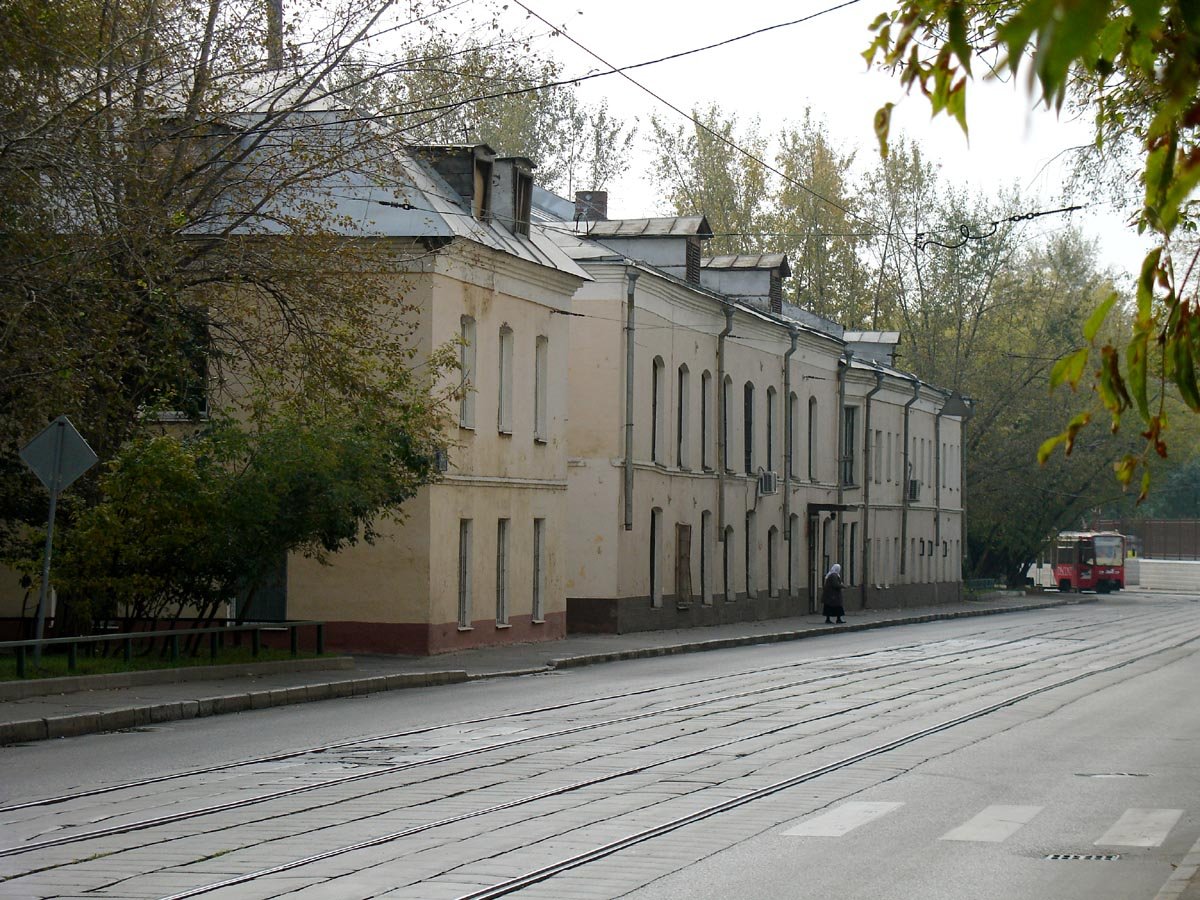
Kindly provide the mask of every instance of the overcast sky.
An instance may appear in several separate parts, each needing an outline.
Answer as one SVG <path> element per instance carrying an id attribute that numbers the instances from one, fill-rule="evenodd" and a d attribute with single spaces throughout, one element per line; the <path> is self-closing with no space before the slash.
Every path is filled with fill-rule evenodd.
<path id="1" fill-rule="evenodd" d="M 719 48 L 631 72 L 632 77 L 684 111 L 713 102 L 747 120 L 757 117 L 764 134 L 772 134 L 786 121 L 799 122 L 807 105 L 825 121 L 833 141 L 857 150 L 860 161 L 871 162 L 877 152 L 872 126 L 874 112 L 883 102 L 902 99 L 898 81 L 883 72 L 869 72 L 860 54 L 870 42 L 868 23 L 889 6 L 879 0 L 861 0 L 849 7 Z M 922 96 L 905 97 L 894 112 L 892 128 L 918 140 L 927 156 L 939 162 L 950 181 L 990 192 L 1015 183 L 1030 200 L 1030 211 L 1086 202 L 1094 204 L 1070 219 L 1101 240 L 1105 262 L 1125 272 L 1137 272 L 1144 250 L 1118 213 L 1093 197 L 1062 197 L 1062 152 L 1091 139 L 1088 123 L 1062 121 L 1044 109 L 1033 112 L 1025 83 L 974 83 L 969 90 L 969 141 L 946 116 L 931 122 L 928 104 Z M 529 7 L 567 30 L 572 37 L 613 65 L 621 66 L 700 46 L 825 10 L 838 0 L 743 0 L 739 3 L 715 3 L 704 0 L 523 0 Z M 617 74 L 580 84 L 581 97 L 590 102 L 606 97 L 614 114 L 647 122 L 651 113 L 676 124 L 686 120 Z M 610 188 L 610 215 L 633 217 L 661 212 L 661 204 L 646 176 L 643 162 Z M 542 36 L 535 42 L 564 62 L 567 75 L 603 70 L 607 67 L 563 38 Z M 545 36 L 546 28 L 512 3 L 505 12 L 512 26 Z M 1067 216 L 1040 218 L 1033 227 L 1046 231 L 1063 226 Z"/>

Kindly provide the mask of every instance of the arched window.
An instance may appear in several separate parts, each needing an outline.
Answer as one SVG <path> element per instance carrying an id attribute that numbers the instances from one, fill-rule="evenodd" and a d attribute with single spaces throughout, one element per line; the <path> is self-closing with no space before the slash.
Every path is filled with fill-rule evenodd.
<path id="1" fill-rule="evenodd" d="M 793 392 L 789 394 L 788 403 L 787 421 L 785 425 L 788 436 L 788 445 L 787 476 L 796 478 L 799 467 L 798 462 L 798 456 L 800 444 L 800 411 L 797 393 Z"/>
<path id="2" fill-rule="evenodd" d="M 712 567 L 711 554 L 712 532 L 712 511 L 704 510 L 701 515 L 700 542 L 700 576 L 701 598 L 703 605 L 710 605 L 712 601 Z"/>
<path id="3" fill-rule="evenodd" d="M 733 602 L 736 598 L 734 572 L 735 548 L 735 539 L 733 526 L 726 526 L 723 544 L 724 548 L 723 557 L 723 592 L 726 602 Z"/>
<path id="4" fill-rule="evenodd" d="M 661 357 L 655 357 L 652 367 L 652 395 L 651 399 L 652 405 L 651 458 L 655 463 L 664 463 L 662 456 L 664 450 L 665 436 L 666 389 L 665 380 L 665 363 Z"/>
<path id="5" fill-rule="evenodd" d="M 656 506 L 651 512 L 650 535 L 650 593 L 652 606 L 656 608 L 662 606 L 662 587 L 664 538 L 663 531 L 663 510 Z"/>
<path id="6" fill-rule="evenodd" d="M 817 427 L 817 416 L 818 410 L 816 397 L 810 397 L 808 405 L 807 459 L 808 478 L 812 481 L 817 481 L 817 461 L 816 457 L 817 443 L 816 433 Z"/>
<path id="7" fill-rule="evenodd" d="M 754 385 L 750 382 L 746 382 L 744 386 L 744 429 L 743 433 L 744 443 L 744 472 L 751 475 L 754 471 Z"/>
<path id="8" fill-rule="evenodd" d="M 804 536 L 801 530 L 801 520 L 799 515 L 792 514 L 789 521 L 788 542 L 788 592 L 791 597 L 796 597 L 800 577 L 802 570 L 802 559 L 801 555 L 804 544 Z"/>
<path id="9" fill-rule="evenodd" d="M 754 511 L 747 511 L 745 519 L 745 579 L 746 595 L 748 599 L 754 599 L 756 595 L 756 581 L 755 562 L 756 540 L 755 515 Z"/>
<path id="10" fill-rule="evenodd" d="M 702 469 L 707 470 L 712 468 L 712 452 L 711 448 L 712 436 L 712 378 L 710 372 L 706 370 L 701 375 L 700 419 L 700 443 L 701 465 Z"/>
<path id="11" fill-rule="evenodd" d="M 770 598 L 779 596 L 778 571 L 779 537 L 779 529 L 773 525 L 768 531 L 767 556 L 767 587 Z"/>
<path id="12" fill-rule="evenodd" d="M 676 465 L 682 469 L 690 468 L 689 423 L 690 389 L 690 375 L 688 367 L 685 363 L 679 367 L 677 378 L 677 408 L 676 425 L 677 429 L 676 440 Z"/>
<path id="13" fill-rule="evenodd" d="M 730 457 L 730 433 L 729 422 L 733 396 L 733 388 L 731 376 L 725 376 L 722 387 L 722 393 L 720 414 L 721 443 L 723 448 L 722 453 L 723 458 L 718 460 L 718 465 L 722 467 L 728 472 L 733 472 Z"/>
<path id="14" fill-rule="evenodd" d="M 777 394 L 774 387 L 768 387 L 766 395 L 766 449 L 765 470 L 770 471 L 776 471 L 776 445 L 777 401 Z"/>

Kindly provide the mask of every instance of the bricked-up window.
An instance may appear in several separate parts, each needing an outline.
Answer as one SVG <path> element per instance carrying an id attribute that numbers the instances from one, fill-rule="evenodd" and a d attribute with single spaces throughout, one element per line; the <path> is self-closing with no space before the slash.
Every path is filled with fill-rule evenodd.
<path id="1" fill-rule="evenodd" d="M 701 600 L 703 605 L 710 605 L 712 601 L 712 565 L 710 556 L 712 537 L 712 513 L 708 510 L 703 510 L 701 516 L 700 543 L 700 576 Z"/>
<path id="2" fill-rule="evenodd" d="M 686 245 L 686 281 L 691 284 L 699 285 L 701 281 L 700 277 L 701 259 L 701 248 L 699 239 L 695 237 L 688 237 Z"/>
<path id="3" fill-rule="evenodd" d="M 818 410 L 816 397 L 810 397 L 808 406 L 809 406 L 807 442 L 807 464 L 808 476 L 811 481 L 816 481 L 817 418 Z"/>
<path id="4" fill-rule="evenodd" d="M 756 517 L 754 511 L 747 511 L 745 519 L 745 579 L 746 595 L 748 599 L 755 599 L 757 594 L 755 558 L 756 542 Z"/>
<path id="5" fill-rule="evenodd" d="M 772 526 L 768 531 L 767 552 L 767 588 L 769 597 L 775 597 L 779 596 L 778 582 L 779 528 Z"/>
<path id="6" fill-rule="evenodd" d="M 458 565 L 458 624 L 460 628 L 469 628 L 471 624 L 472 582 L 472 519 L 460 519 Z"/>
<path id="7" fill-rule="evenodd" d="M 723 562 L 723 592 L 726 602 L 733 602 L 736 598 L 734 575 L 735 545 L 734 529 L 732 525 L 727 525 L 725 531 Z"/>
<path id="8" fill-rule="evenodd" d="M 798 457 L 800 441 L 800 411 L 797 393 L 791 392 L 788 399 L 788 421 L 786 425 L 790 441 L 788 465 L 788 474 L 792 477 L 796 477 L 798 472 Z"/>

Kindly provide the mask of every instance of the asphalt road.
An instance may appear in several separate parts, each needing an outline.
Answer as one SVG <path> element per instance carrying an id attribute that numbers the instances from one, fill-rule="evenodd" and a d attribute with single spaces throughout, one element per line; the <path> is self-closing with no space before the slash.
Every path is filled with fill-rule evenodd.
<path id="1" fill-rule="evenodd" d="M 1200 607 L 1189 598 L 1128 593 L 1088 605 L 905 627 L 297 706 L 0 750 L 0 897 L 422 898 L 544 897 L 729 898 L 1029 898 L 1151 900 L 1200 836 L 1199 721 L 1193 696 L 1200 671 Z"/>

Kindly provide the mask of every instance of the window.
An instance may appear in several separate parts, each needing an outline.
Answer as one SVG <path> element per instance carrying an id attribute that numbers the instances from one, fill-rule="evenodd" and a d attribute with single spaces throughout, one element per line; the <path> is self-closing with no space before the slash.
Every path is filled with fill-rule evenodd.
<path id="1" fill-rule="evenodd" d="M 722 387 L 722 394 L 720 414 L 721 441 L 723 449 L 722 454 L 723 458 L 717 461 L 728 472 L 732 472 L 733 468 L 730 464 L 730 447 L 729 418 L 732 405 L 733 390 L 731 377 L 725 376 Z"/>
<path id="2" fill-rule="evenodd" d="M 471 624 L 472 578 L 471 563 L 472 557 L 472 519 L 460 519 L 458 563 L 458 626 L 463 629 L 470 628 Z"/>
<path id="3" fill-rule="evenodd" d="M 890 483 L 892 480 L 892 462 L 893 454 L 892 450 L 893 440 L 893 436 L 891 432 L 887 432 L 886 437 L 886 481 Z"/>
<path id="4" fill-rule="evenodd" d="M 496 580 L 496 609 L 495 620 L 497 626 L 503 627 L 508 625 L 508 590 L 509 568 L 509 528 L 510 520 L 506 518 L 500 518 L 497 525 Z"/>
<path id="5" fill-rule="evenodd" d="M 766 420 L 766 448 L 765 470 L 770 471 L 776 471 L 775 460 L 775 446 L 776 440 L 775 433 L 777 418 L 777 393 L 773 387 L 768 387 L 767 391 Z"/>
<path id="6" fill-rule="evenodd" d="M 676 444 L 676 465 L 682 469 L 690 468 L 689 428 L 690 382 L 690 374 L 687 365 L 681 365 L 678 370 L 677 399 Z"/>
<path id="7" fill-rule="evenodd" d="M 700 583 L 702 604 L 710 605 L 712 601 L 712 583 L 711 560 L 710 556 L 712 537 L 712 511 L 704 510 L 701 515 L 700 544 Z"/>
<path id="8" fill-rule="evenodd" d="M 843 435 L 841 469 L 841 484 L 846 485 L 855 485 L 855 468 L 856 455 L 855 451 L 857 407 L 846 407 L 843 412 Z"/>
<path id="9" fill-rule="evenodd" d="M 779 529 L 773 525 L 768 531 L 767 556 L 767 588 L 770 598 L 779 596 L 778 585 L 778 575 Z"/>
<path id="10" fill-rule="evenodd" d="M 854 585 L 858 583 L 857 562 L 858 527 L 857 523 L 850 523 L 849 528 L 849 543 L 848 550 L 847 585 Z"/>
<path id="11" fill-rule="evenodd" d="M 497 418 L 498 432 L 505 434 L 512 434 L 513 359 L 513 330 L 505 324 L 499 331 L 498 399 Z"/>
<path id="12" fill-rule="evenodd" d="M 734 586 L 734 564 L 735 554 L 734 541 L 735 541 L 733 526 L 726 526 L 725 535 L 723 557 L 723 592 L 726 602 L 733 602 L 736 598 Z"/>
<path id="13" fill-rule="evenodd" d="M 537 336 L 535 343 L 534 438 L 540 442 L 546 442 L 549 438 L 548 415 L 548 338 L 544 336 Z"/>
<path id="14" fill-rule="evenodd" d="M 534 518 L 533 523 L 533 572 L 531 618 L 534 623 L 544 622 L 544 599 L 545 565 L 546 556 L 545 549 L 545 518 Z"/>
<path id="15" fill-rule="evenodd" d="M 650 593 L 652 606 L 657 608 L 662 606 L 662 586 L 663 552 L 664 538 L 662 530 L 662 508 L 654 507 L 651 512 L 650 543 Z"/>
<path id="16" fill-rule="evenodd" d="M 651 400 L 652 406 L 651 457 L 654 462 L 660 463 L 664 461 L 662 457 L 664 444 L 665 386 L 665 379 L 664 375 L 665 365 L 661 357 L 655 357 L 652 366 L 652 393 Z"/>
<path id="17" fill-rule="evenodd" d="M 745 579 L 746 595 L 748 599 L 754 599 L 756 595 L 755 549 L 756 551 L 755 515 L 754 511 L 747 511 L 745 521 Z"/>
<path id="18" fill-rule="evenodd" d="M 460 322 L 460 389 L 461 393 L 460 404 L 460 425 L 465 428 L 475 428 L 475 406 L 476 336 L 476 323 L 472 317 L 462 316 Z"/>
<path id="19" fill-rule="evenodd" d="M 531 205 L 533 190 L 533 181 L 531 173 L 525 171 L 514 166 L 513 197 L 514 220 L 512 224 L 512 232 L 529 237 L 530 231 Z"/>
<path id="20" fill-rule="evenodd" d="M 712 413 L 711 402 L 712 380 L 710 372 L 706 370 L 701 375 L 700 417 L 701 421 L 700 435 L 701 445 L 701 467 L 706 470 L 711 469 L 712 465 L 711 452 L 711 423 Z"/>
<path id="21" fill-rule="evenodd" d="M 801 521 L 799 515 L 792 514 L 789 521 L 788 538 L 788 591 L 790 596 L 795 597 L 801 571 L 801 552 L 803 545 L 804 537 L 801 531 Z"/>
<path id="22" fill-rule="evenodd" d="M 798 470 L 798 461 L 800 426 L 798 397 L 794 391 L 789 395 L 786 427 L 789 438 L 788 457 L 788 473 L 789 477 L 795 477 Z"/>
<path id="23" fill-rule="evenodd" d="M 872 457 L 873 479 L 876 484 L 882 483 L 882 464 L 883 434 L 881 430 L 876 430 L 874 434 L 874 441 Z"/>
<path id="24" fill-rule="evenodd" d="M 754 385 L 750 382 L 746 382 L 744 386 L 744 473 L 753 475 L 754 469 Z"/>
<path id="25" fill-rule="evenodd" d="M 811 481 L 817 481 L 816 468 L 816 441 L 817 419 L 817 401 L 815 397 L 810 397 L 808 405 L 807 463 L 808 476 Z"/>

